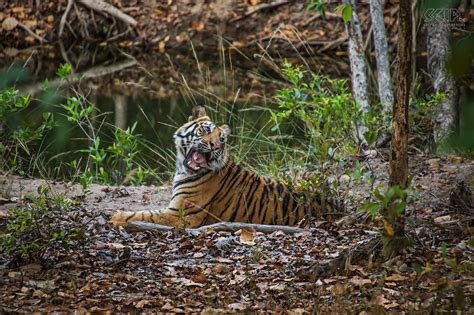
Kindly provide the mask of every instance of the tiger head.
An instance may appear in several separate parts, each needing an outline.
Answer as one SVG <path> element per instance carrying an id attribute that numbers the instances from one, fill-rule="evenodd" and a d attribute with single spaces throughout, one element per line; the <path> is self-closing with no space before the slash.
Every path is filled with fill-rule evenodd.
<path id="1" fill-rule="evenodd" d="M 228 160 L 228 155 L 225 144 L 230 133 L 230 128 L 228 125 L 216 126 L 207 115 L 204 107 L 194 107 L 191 117 L 189 117 L 188 122 L 181 127 L 175 132 L 174 137 L 177 153 L 177 172 L 190 174 L 197 173 L 203 170 L 217 171 L 225 167 Z"/>

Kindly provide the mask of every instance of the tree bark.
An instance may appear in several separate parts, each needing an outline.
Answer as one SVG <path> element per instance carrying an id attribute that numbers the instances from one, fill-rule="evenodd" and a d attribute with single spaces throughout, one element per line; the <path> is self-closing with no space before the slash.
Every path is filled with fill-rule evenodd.
<path id="1" fill-rule="evenodd" d="M 447 137 L 458 129 L 459 121 L 458 111 L 459 91 L 454 78 L 446 69 L 446 61 L 449 53 L 450 45 L 450 30 L 449 25 L 444 25 L 441 23 L 431 23 L 427 29 L 427 43 L 428 69 L 432 77 L 433 87 L 436 92 L 444 93 L 444 97 L 441 101 L 435 113 L 435 120 L 434 137 L 435 143 Z"/>
<path id="2" fill-rule="evenodd" d="M 389 113 L 393 105 L 393 91 L 390 72 L 389 53 L 383 14 L 382 0 L 370 0 L 370 8 L 373 30 L 375 51 L 377 68 L 378 93 L 384 112 Z"/>
<path id="3" fill-rule="evenodd" d="M 369 109 L 368 92 L 368 87 L 367 68 L 363 46 L 363 39 L 359 19 L 357 13 L 356 0 L 345 0 L 346 3 L 350 3 L 352 7 L 352 13 L 350 21 L 346 26 L 346 30 L 349 36 L 348 51 L 352 76 L 352 89 L 355 101 L 359 104 L 362 113 L 366 113 Z M 365 126 L 361 125 L 357 128 L 359 140 L 364 143 L 364 134 L 366 130 Z"/>
<path id="4" fill-rule="evenodd" d="M 393 105 L 392 116 L 392 120 L 393 136 L 391 146 L 390 175 L 389 186 L 398 186 L 403 189 L 407 187 L 408 177 L 408 151 L 407 153 L 409 128 L 408 121 L 408 111 L 412 77 L 412 13 L 410 0 L 400 0 L 398 28 L 398 49 L 397 58 L 399 61 L 399 76 L 397 81 L 396 98 Z M 386 256 L 391 256 L 401 250 L 408 243 L 405 237 L 404 220 L 405 208 L 398 210 L 397 204 L 405 202 L 403 193 L 402 195 L 394 196 L 388 205 L 382 211 L 384 222 L 384 229 L 382 232 L 382 240 L 384 240 L 384 252 Z"/>
<path id="5" fill-rule="evenodd" d="M 412 46 L 412 14 L 410 0 L 400 0 L 398 31 L 398 46 L 399 76 L 397 82 L 396 98 L 393 107 L 392 121 L 393 133 L 393 137 L 391 145 L 390 176 L 390 186 L 398 185 L 402 188 L 407 188 L 408 172 L 408 155 L 407 151 L 409 124 L 408 123 L 408 109 L 411 86 L 411 78 L 412 56 L 411 50 Z"/>

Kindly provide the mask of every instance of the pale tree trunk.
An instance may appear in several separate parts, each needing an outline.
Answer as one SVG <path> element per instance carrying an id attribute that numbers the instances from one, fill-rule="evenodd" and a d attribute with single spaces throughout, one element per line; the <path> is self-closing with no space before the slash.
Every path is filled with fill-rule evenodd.
<path id="1" fill-rule="evenodd" d="M 348 50 L 352 77 L 352 89 L 355 100 L 359 105 L 362 113 L 369 112 L 368 88 L 367 68 L 363 46 L 363 39 L 359 19 L 357 13 L 356 0 L 345 0 L 346 3 L 350 3 L 352 7 L 352 13 L 350 22 L 346 24 L 346 30 L 349 36 Z M 357 129 L 359 140 L 363 143 L 365 143 L 364 134 L 366 130 L 366 126 L 360 125 Z"/>
<path id="2" fill-rule="evenodd" d="M 115 127 L 125 130 L 127 126 L 127 105 L 126 96 L 117 94 L 113 96 L 114 101 L 115 113 L 115 124 L 114 122 Z"/>
<path id="3" fill-rule="evenodd" d="M 436 92 L 444 93 L 444 97 L 441 101 L 435 113 L 435 118 L 436 122 L 434 130 L 434 140 L 437 142 L 447 137 L 458 129 L 458 109 L 459 91 L 454 78 L 446 69 L 446 61 L 449 53 L 450 45 L 450 29 L 448 25 L 444 25 L 440 23 L 428 25 L 427 32 L 427 43 L 428 69 L 432 77 L 433 87 Z"/>
<path id="4" fill-rule="evenodd" d="M 390 112 L 393 104 L 393 95 L 390 68 L 388 46 L 384 21 L 383 12 L 382 0 L 370 0 L 370 10 L 373 28 L 374 42 L 377 67 L 378 95 L 385 113 Z"/>

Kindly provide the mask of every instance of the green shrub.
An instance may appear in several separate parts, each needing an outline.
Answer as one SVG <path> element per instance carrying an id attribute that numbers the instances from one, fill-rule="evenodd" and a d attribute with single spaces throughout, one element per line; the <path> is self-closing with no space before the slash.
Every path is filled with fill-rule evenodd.
<path id="1" fill-rule="evenodd" d="M 352 99 L 346 80 L 331 79 L 324 76 L 305 72 L 298 66 L 293 66 L 285 61 L 283 72 L 289 81 L 291 86 L 278 90 L 276 97 L 278 109 L 270 111 L 274 125 L 273 131 L 279 131 L 281 123 L 288 121 L 294 125 L 296 130 L 302 131 L 305 139 L 304 148 L 308 153 L 308 160 L 319 163 L 337 159 L 349 152 L 354 152 L 357 143 L 354 134 L 356 120 L 360 117 L 358 107 Z"/>
<path id="2" fill-rule="evenodd" d="M 51 195 L 45 186 L 40 186 L 38 189 L 39 196 L 27 195 L 22 204 L 15 208 L 10 209 L 5 233 L 0 240 L 2 255 L 7 254 L 11 261 L 20 262 L 37 261 L 41 261 L 48 251 L 68 250 L 71 241 L 78 239 L 83 236 L 83 231 L 81 227 L 75 226 L 65 226 L 65 222 L 72 223 L 68 216 L 72 211 L 77 210 L 76 204 L 70 200 L 66 199 L 63 194 L 55 195 Z"/>
<path id="3" fill-rule="evenodd" d="M 305 190 L 318 189 L 327 184 L 327 180 L 334 176 L 339 166 L 344 165 L 344 160 L 351 154 L 357 152 L 356 122 L 361 119 L 359 108 L 352 98 L 346 80 L 333 79 L 303 70 L 300 66 L 293 66 L 285 61 L 282 71 L 290 84 L 286 87 L 279 90 L 276 95 L 277 109 L 270 110 L 271 118 L 274 125 L 272 130 L 280 136 L 291 139 L 288 144 L 293 150 L 293 165 L 308 166 L 312 175 L 303 180 L 299 180 L 299 188 Z M 336 188 L 336 181 L 332 181 L 332 186 Z"/>

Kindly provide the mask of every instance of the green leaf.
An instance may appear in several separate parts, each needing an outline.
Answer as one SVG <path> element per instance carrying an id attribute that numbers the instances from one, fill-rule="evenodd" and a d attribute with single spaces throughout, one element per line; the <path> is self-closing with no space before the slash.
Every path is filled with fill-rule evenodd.
<path id="1" fill-rule="evenodd" d="M 380 204 L 376 203 L 370 203 L 370 202 L 364 204 L 359 207 L 359 211 L 366 212 L 370 214 L 372 218 L 373 218 L 379 214 L 381 207 L 380 209 Z"/>
<path id="2" fill-rule="evenodd" d="M 322 16 L 324 16 L 325 12 L 325 5 L 323 1 L 324 0 L 313 0 L 308 4 L 307 9 L 310 10 L 315 10 L 321 13 Z"/>
<path id="3" fill-rule="evenodd" d="M 473 237 L 469 240 L 468 245 L 469 246 L 472 248 L 474 248 L 474 237 Z"/>
<path id="4" fill-rule="evenodd" d="M 350 20 L 352 13 L 352 7 L 351 5 L 347 3 L 343 3 L 336 7 L 336 13 L 340 13 L 344 23 L 348 23 Z"/>
<path id="5" fill-rule="evenodd" d="M 71 65 L 67 63 L 62 65 L 58 68 L 58 69 L 56 73 L 61 80 L 64 80 L 71 72 Z"/>
<path id="6" fill-rule="evenodd" d="M 441 248 L 443 258 L 444 257 L 446 257 L 447 253 L 447 247 L 445 242 L 443 241 L 441 244 Z"/>

